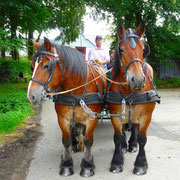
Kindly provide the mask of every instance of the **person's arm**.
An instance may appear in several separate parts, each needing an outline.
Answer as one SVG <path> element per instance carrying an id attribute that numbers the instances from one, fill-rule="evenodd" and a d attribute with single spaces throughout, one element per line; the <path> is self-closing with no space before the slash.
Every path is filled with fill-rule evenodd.
<path id="1" fill-rule="evenodd" d="M 102 61 L 102 65 L 108 64 L 110 61 L 110 57 L 108 52 L 110 51 L 105 50 L 104 54 L 105 52 L 105 57 L 103 63 Z"/>
<path id="2" fill-rule="evenodd" d="M 88 54 L 88 61 L 93 61 L 93 49 L 91 48 Z"/>

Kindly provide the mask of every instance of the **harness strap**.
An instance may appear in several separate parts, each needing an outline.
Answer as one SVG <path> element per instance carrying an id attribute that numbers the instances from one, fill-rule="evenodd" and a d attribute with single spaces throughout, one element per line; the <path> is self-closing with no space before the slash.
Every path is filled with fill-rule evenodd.
<path id="1" fill-rule="evenodd" d="M 30 78 L 30 81 L 34 81 L 42 85 L 43 87 L 45 84 L 45 83 L 35 78 Z"/>
<path id="2" fill-rule="evenodd" d="M 74 102 L 72 103 L 73 111 L 73 115 L 71 125 L 73 127 L 75 127 L 75 107 L 76 103 Z"/>
<path id="3" fill-rule="evenodd" d="M 132 111 L 132 104 L 133 103 L 129 102 L 129 120 L 128 121 L 129 129 L 131 129 L 132 125 L 131 113 Z"/>
<path id="4" fill-rule="evenodd" d="M 142 66 L 143 66 L 143 65 L 140 59 L 134 59 L 130 61 L 127 65 L 126 67 L 125 65 L 126 71 L 124 72 L 126 72 L 128 68 L 132 63 L 138 61 L 136 62 L 140 62 Z"/>

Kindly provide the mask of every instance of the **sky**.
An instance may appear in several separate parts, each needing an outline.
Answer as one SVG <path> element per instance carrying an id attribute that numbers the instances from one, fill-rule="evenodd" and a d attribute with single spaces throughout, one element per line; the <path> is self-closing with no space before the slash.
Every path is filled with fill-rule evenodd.
<path id="1" fill-rule="evenodd" d="M 108 24 L 104 21 L 96 21 L 89 17 L 90 16 L 85 16 L 84 18 L 85 22 L 84 27 L 84 33 L 82 33 L 86 36 L 87 35 L 101 35 L 103 36 L 110 35 L 110 29 L 109 31 L 110 25 Z M 50 32 L 46 33 L 42 33 L 42 37 L 45 36 L 46 36 L 51 39 L 54 39 L 58 33 L 58 30 L 51 30 Z"/>

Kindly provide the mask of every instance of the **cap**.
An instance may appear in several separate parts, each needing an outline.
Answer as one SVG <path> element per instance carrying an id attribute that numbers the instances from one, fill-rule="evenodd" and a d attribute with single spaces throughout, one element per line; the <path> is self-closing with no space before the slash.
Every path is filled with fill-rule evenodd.
<path id="1" fill-rule="evenodd" d="M 95 39 L 95 40 L 102 39 L 102 36 L 101 35 L 97 35 Z"/>

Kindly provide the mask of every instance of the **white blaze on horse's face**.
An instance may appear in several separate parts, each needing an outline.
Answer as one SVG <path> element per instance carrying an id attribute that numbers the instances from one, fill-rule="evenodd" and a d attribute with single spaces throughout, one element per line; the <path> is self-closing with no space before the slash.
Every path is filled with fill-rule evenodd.
<path id="1" fill-rule="evenodd" d="M 145 77 L 142 66 L 139 62 L 134 62 L 128 69 L 127 71 L 126 78 L 127 81 L 130 86 L 132 91 L 138 91 L 142 89 L 144 87 L 146 78 Z"/>
<path id="2" fill-rule="evenodd" d="M 43 89 L 43 86 L 39 86 L 38 84 L 38 86 L 34 85 L 35 83 L 36 82 L 30 81 L 28 86 L 27 97 L 30 102 L 34 104 L 38 103 L 40 102 L 42 98 L 41 99 L 41 95 L 40 91 L 41 93 Z M 39 65 L 43 62 L 41 61 L 39 64 L 37 59 L 35 62 L 35 67 L 33 73 L 32 78 L 34 78 Z"/>

